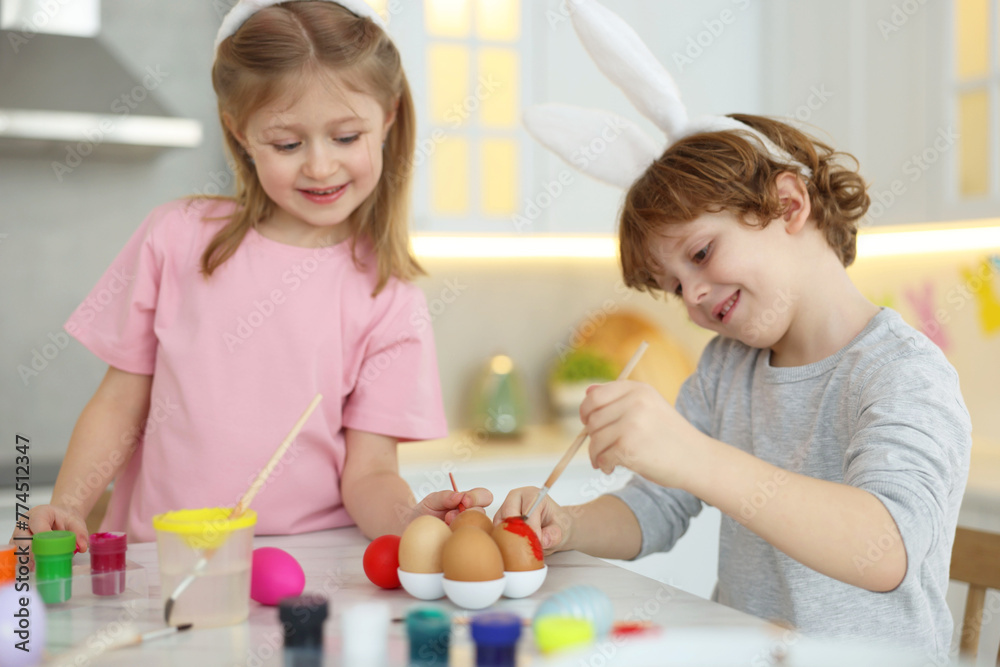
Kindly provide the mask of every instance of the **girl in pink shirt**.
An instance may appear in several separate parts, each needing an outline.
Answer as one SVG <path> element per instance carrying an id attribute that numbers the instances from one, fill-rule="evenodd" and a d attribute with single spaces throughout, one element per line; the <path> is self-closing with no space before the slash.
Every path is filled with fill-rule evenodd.
<path id="1" fill-rule="evenodd" d="M 80 548 L 87 549 L 86 516 L 111 480 L 116 482 L 102 530 L 127 530 L 131 541 L 153 540 L 152 516 L 169 510 L 234 505 L 316 393 L 325 397 L 254 501 L 258 534 L 289 534 L 357 524 L 367 537 L 401 532 L 413 517 L 429 513 L 450 521 L 459 507 L 487 506 L 493 499 L 486 489 L 435 492 L 418 503 L 397 470 L 396 442 L 441 437 L 446 434 L 432 333 L 424 296 L 409 280 L 422 273 L 408 245 L 408 194 L 415 143 L 415 110 L 397 50 L 363 0 L 285 2 L 241 0 L 220 27 L 212 76 L 225 137 L 238 184 L 236 197 L 188 199 L 155 208 L 67 324 L 67 331 L 110 365 L 107 373 L 74 429 L 50 504 L 30 511 L 30 533 L 59 528 L 76 531 Z"/>

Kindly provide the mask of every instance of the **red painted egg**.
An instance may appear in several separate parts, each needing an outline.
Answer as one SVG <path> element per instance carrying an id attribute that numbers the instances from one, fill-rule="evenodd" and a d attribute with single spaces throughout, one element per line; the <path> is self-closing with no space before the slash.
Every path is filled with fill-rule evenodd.
<path id="1" fill-rule="evenodd" d="M 367 577 L 376 585 L 385 589 L 393 589 L 401 586 L 398 576 L 400 535 L 383 535 L 372 541 L 365 551 L 363 559 L 363 568 Z"/>

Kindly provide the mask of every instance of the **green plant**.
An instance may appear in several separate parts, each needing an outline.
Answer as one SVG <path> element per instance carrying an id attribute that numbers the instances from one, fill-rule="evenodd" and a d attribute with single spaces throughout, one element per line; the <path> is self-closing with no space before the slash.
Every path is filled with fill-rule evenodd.
<path id="1" fill-rule="evenodd" d="M 550 379 L 553 383 L 572 383 L 592 381 L 599 382 L 611 381 L 616 378 L 617 372 L 612 362 L 603 356 L 585 348 L 580 348 L 570 352 L 557 361 L 552 371 Z"/>

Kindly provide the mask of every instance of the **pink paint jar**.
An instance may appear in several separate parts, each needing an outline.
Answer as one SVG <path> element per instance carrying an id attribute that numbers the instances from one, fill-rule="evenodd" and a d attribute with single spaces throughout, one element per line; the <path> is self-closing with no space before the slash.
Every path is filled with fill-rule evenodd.
<path id="1" fill-rule="evenodd" d="M 123 593 L 126 587 L 126 560 L 127 538 L 125 533 L 111 532 L 90 534 L 90 545 L 92 588 L 94 594 L 100 596 L 113 596 Z"/>

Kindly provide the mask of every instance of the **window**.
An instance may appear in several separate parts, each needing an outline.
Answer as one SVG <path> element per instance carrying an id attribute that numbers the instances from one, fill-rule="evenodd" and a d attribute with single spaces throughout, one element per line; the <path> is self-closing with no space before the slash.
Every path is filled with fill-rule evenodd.
<path id="1" fill-rule="evenodd" d="M 421 136 L 417 161 L 418 183 L 426 194 L 420 227 L 437 231 L 471 231 L 487 231 L 510 232 L 510 221 L 516 210 L 526 162 L 520 115 L 523 105 L 525 40 L 520 0 L 424 0 L 423 7 L 425 74 L 427 87 L 424 108 L 417 110 L 421 120 Z"/>
<path id="2" fill-rule="evenodd" d="M 1000 16 L 1000 0 L 957 0 L 954 4 L 954 60 L 952 68 L 954 99 L 954 116 L 959 134 L 954 189 L 960 201 L 976 201 L 995 202 L 1000 200 Z"/>

